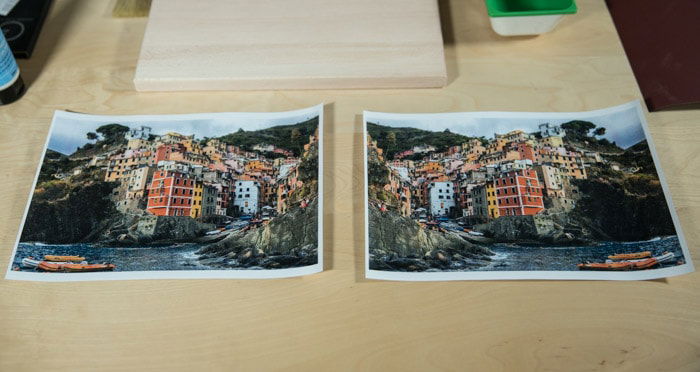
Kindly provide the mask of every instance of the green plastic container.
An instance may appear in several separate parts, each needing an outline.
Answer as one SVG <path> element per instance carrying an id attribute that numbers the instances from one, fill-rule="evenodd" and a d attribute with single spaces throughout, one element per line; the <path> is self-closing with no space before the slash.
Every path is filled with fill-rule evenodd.
<path id="1" fill-rule="evenodd" d="M 492 28 L 498 33 L 505 36 L 520 35 L 534 35 L 551 31 L 562 18 L 565 14 L 573 14 L 577 12 L 577 8 L 574 0 L 485 0 L 489 16 L 491 20 Z"/>

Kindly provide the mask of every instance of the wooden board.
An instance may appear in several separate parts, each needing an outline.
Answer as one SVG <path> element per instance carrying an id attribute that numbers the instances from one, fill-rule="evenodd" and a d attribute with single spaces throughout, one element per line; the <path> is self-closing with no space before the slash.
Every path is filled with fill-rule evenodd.
<path id="1" fill-rule="evenodd" d="M 253 90 L 440 87 L 446 84 L 446 72 L 437 0 L 255 0 L 154 0 L 152 6 L 134 80 L 137 91 L 201 90 Z"/>

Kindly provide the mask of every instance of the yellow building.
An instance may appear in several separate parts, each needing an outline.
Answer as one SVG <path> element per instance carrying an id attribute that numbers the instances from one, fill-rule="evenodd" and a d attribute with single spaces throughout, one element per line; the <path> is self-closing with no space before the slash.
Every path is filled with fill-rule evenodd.
<path id="1" fill-rule="evenodd" d="M 383 156 L 383 150 L 377 146 L 377 141 L 372 140 L 371 136 L 367 133 L 367 143 L 368 155 L 376 154 L 378 161 L 384 161 Z"/>
<path id="2" fill-rule="evenodd" d="M 420 173 L 444 173 L 444 168 L 440 163 L 432 161 L 428 161 L 417 171 Z"/>
<path id="3" fill-rule="evenodd" d="M 482 165 L 491 165 L 498 164 L 511 161 L 518 160 L 520 159 L 520 154 L 518 151 L 508 150 L 506 151 L 500 151 L 487 154 L 482 157 L 480 161 Z"/>
<path id="4" fill-rule="evenodd" d="M 190 213 L 190 217 L 196 219 L 202 217 L 203 182 L 195 182 L 193 189 L 192 194 Z"/>
<path id="5" fill-rule="evenodd" d="M 154 166 L 154 160 L 151 152 L 148 151 L 126 158 L 120 155 L 117 155 L 110 158 L 107 166 L 107 170 L 105 174 L 105 181 L 110 182 L 116 181 L 122 178 L 129 170 L 141 167 L 142 166 Z"/>
<path id="6" fill-rule="evenodd" d="M 127 149 L 133 150 L 137 150 L 142 148 L 146 148 L 150 146 L 151 142 L 147 140 L 139 138 L 132 138 L 134 139 L 129 139 L 127 143 Z"/>
<path id="7" fill-rule="evenodd" d="M 492 141 L 487 145 L 486 150 L 487 153 L 493 153 L 502 151 L 508 142 L 504 139 L 500 138 L 496 138 L 496 139 Z"/>
<path id="8" fill-rule="evenodd" d="M 563 138 L 559 136 L 549 136 L 551 137 L 546 137 L 541 139 L 539 142 L 541 147 L 550 147 L 552 148 L 563 147 Z"/>
<path id="9" fill-rule="evenodd" d="M 258 172 L 265 173 L 269 173 L 272 171 L 272 167 L 269 166 L 266 162 L 259 160 L 251 160 L 245 164 L 245 172 L 248 173 L 253 173 Z"/>
<path id="10" fill-rule="evenodd" d="M 185 141 L 190 140 L 190 141 L 194 140 L 194 135 L 190 135 L 188 136 L 175 132 L 169 132 L 164 135 L 161 136 L 159 140 L 161 143 L 168 144 L 172 144 L 181 143 Z"/>
<path id="11" fill-rule="evenodd" d="M 495 186 L 492 182 L 488 182 L 485 184 L 487 204 L 488 214 L 489 218 L 495 219 L 500 217 L 497 199 Z"/>
<path id="12" fill-rule="evenodd" d="M 202 154 L 202 148 L 200 144 L 192 138 L 193 139 L 187 139 L 181 142 L 181 144 L 185 147 L 186 151 L 187 152 L 197 154 Z"/>
<path id="13" fill-rule="evenodd" d="M 565 175 L 578 179 L 586 179 L 587 175 L 581 153 L 572 151 L 561 152 L 542 149 L 535 153 L 535 163 L 546 165 L 553 165 L 565 171 Z"/>
<path id="14" fill-rule="evenodd" d="M 495 138 L 500 139 L 502 139 L 508 142 L 521 142 L 526 141 L 530 139 L 530 135 L 526 134 L 524 131 L 520 130 L 514 130 L 505 134 L 496 134 Z"/>

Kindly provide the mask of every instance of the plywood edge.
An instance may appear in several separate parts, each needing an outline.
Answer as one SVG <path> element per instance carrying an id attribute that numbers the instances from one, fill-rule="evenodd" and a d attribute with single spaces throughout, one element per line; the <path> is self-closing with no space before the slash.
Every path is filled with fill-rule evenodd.
<path id="1" fill-rule="evenodd" d="M 137 76 L 134 80 L 134 84 L 137 91 L 142 92 L 171 91 L 247 91 L 262 90 L 305 90 L 360 89 L 394 89 L 417 88 L 441 88 L 447 85 L 447 73 L 438 75 L 405 77 L 364 77 L 340 78 L 336 77 L 322 78 L 281 78 L 270 79 L 260 78 L 238 79 L 157 79 L 141 78 Z"/>

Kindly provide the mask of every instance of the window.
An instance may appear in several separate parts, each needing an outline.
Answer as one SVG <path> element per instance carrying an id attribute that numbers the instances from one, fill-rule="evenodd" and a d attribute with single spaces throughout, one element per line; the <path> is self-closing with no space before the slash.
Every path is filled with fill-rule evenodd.
<path id="1" fill-rule="evenodd" d="M 245 194 L 245 198 L 249 198 L 250 196 L 250 194 Z M 247 205 L 247 202 L 246 203 Z"/>
<path id="2" fill-rule="evenodd" d="M 438 198 L 439 199 L 443 199 L 443 195 L 439 195 Z"/>

